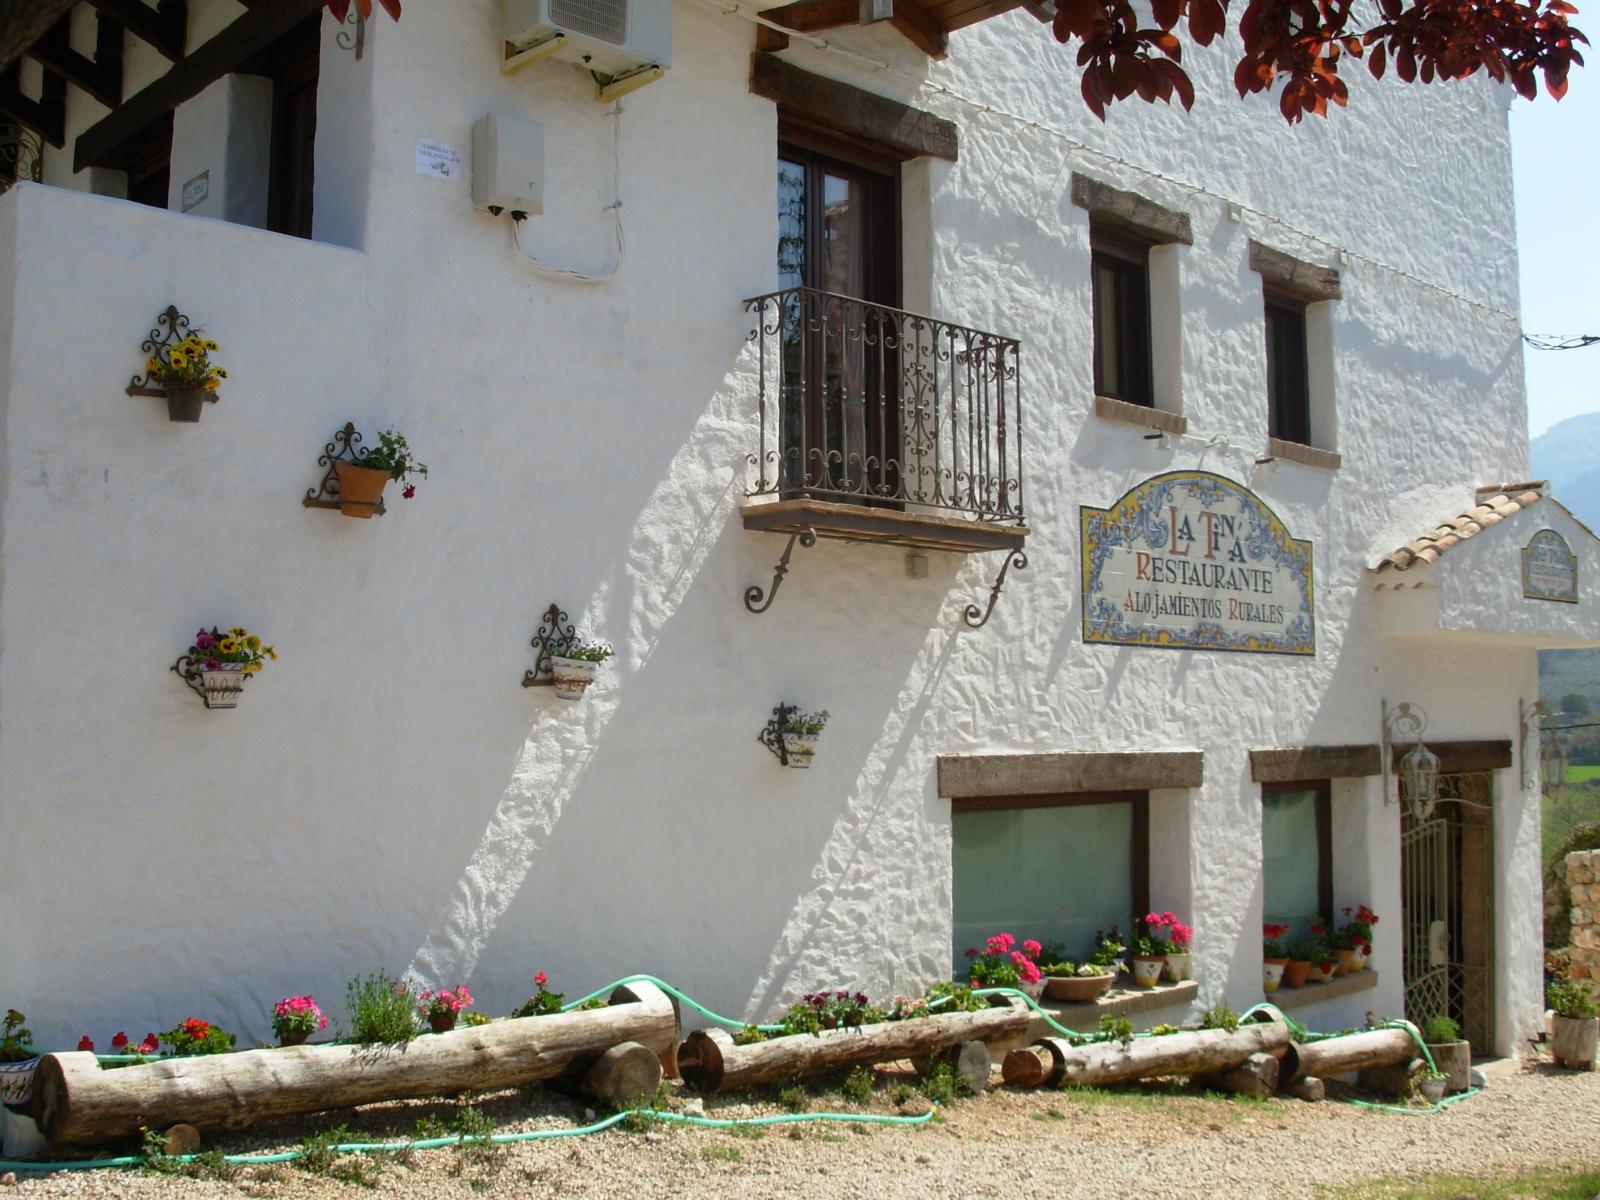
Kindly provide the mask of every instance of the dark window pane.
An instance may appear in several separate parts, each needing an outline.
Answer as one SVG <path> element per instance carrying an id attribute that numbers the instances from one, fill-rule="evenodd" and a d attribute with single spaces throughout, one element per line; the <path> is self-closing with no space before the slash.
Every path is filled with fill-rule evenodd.
<path id="1" fill-rule="evenodd" d="M 1268 300 L 1265 306 L 1267 373 L 1269 409 L 1269 435 L 1300 444 L 1309 444 L 1311 432 L 1305 313 L 1303 308 Z"/>
<path id="2" fill-rule="evenodd" d="M 1095 252 L 1092 261 L 1095 387 L 1099 395 L 1149 406 L 1153 404 L 1150 358 L 1148 276 L 1146 262 L 1115 254 Z"/>
<path id="3" fill-rule="evenodd" d="M 781 159 L 778 163 L 778 287 L 784 289 L 805 285 L 806 227 L 806 171 L 804 165 Z"/>

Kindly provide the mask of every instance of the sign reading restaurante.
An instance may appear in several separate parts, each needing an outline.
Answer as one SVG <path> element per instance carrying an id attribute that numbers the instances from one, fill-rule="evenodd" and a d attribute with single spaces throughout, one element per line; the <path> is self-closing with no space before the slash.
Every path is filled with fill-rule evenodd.
<path id="1" fill-rule="evenodd" d="M 1295 538 L 1261 499 L 1239 484 L 1207 471 L 1180 471 L 1160 475 L 1135 486 L 1108 509 L 1081 507 L 1084 641 L 1090 643 L 1306 655 L 1315 655 L 1312 550 L 1311 542 Z"/>
<path id="2" fill-rule="evenodd" d="M 1522 551 L 1522 575 L 1523 593 L 1526 598 L 1578 604 L 1577 560 L 1564 538 L 1554 530 L 1546 529 L 1536 533 Z"/>

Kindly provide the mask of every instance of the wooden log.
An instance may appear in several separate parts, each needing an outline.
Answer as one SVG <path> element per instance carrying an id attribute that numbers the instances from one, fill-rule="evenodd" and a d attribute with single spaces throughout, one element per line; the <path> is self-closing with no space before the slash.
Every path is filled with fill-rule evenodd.
<path id="1" fill-rule="evenodd" d="M 1600 1021 L 1595 1018 L 1571 1018 L 1554 1015 L 1551 1024 L 1551 1046 L 1553 1057 L 1558 1064 L 1577 1070 L 1595 1070 L 1597 1054 L 1597 1044 L 1600 1040 Z"/>
<path id="2" fill-rule="evenodd" d="M 1303 1076 L 1315 1076 L 1323 1079 L 1372 1067 L 1401 1064 L 1408 1061 L 1417 1053 L 1417 1045 L 1409 1032 L 1403 1029 L 1379 1029 L 1307 1043 L 1292 1043 L 1284 1057 L 1281 1073 L 1282 1082 L 1289 1083 Z"/>
<path id="3" fill-rule="evenodd" d="M 1002 1061 L 1002 1077 L 1006 1085 L 1025 1088 L 1040 1087 L 1053 1078 L 1060 1068 L 1060 1061 L 1052 1046 L 1042 1043 L 1010 1050 Z"/>
<path id="4" fill-rule="evenodd" d="M 679 1048 L 678 1065 L 683 1079 L 701 1092 L 734 1091 L 769 1082 L 776 1078 L 809 1079 L 845 1069 L 905 1059 L 928 1059 L 965 1041 L 998 1042 L 1024 1036 L 1032 1017 L 1031 1010 L 1015 997 L 1005 997 L 984 1012 L 950 1013 L 904 1021 L 781 1037 L 746 1045 L 736 1045 L 730 1035 L 721 1030 L 697 1030 Z"/>
<path id="5" fill-rule="evenodd" d="M 165 1060 L 104 1071 L 90 1052 L 45 1055 L 35 1074 L 34 1105 L 41 1129 L 54 1145 L 81 1144 L 134 1135 L 143 1126 L 162 1129 L 180 1120 L 202 1129 L 239 1129 L 273 1118 L 382 1101 L 509 1086 L 552 1078 L 578 1062 L 592 1061 L 620 1042 L 637 1042 L 659 1056 L 678 1039 L 677 1017 L 669 998 L 651 983 L 636 983 L 614 990 L 607 1008 L 500 1021 L 422 1037 L 403 1045 L 309 1045 Z"/>
<path id="6" fill-rule="evenodd" d="M 974 1094 L 980 1093 L 988 1086 L 993 1060 L 989 1047 L 982 1040 L 969 1040 L 960 1043 L 944 1053 L 943 1058 L 950 1063 L 959 1078 L 965 1082 L 969 1091 Z"/>
<path id="7" fill-rule="evenodd" d="M 612 1047 L 591 1064 L 582 1079 L 583 1092 L 617 1110 L 654 1096 L 663 1077 L 662 1061 L 656 1052 L 639 1043 L 630 1041 Z"/>
<path id="8" fill-rule="evenodd" d="M 1289 1031 L 1283 1023 L 1274 1021 L 1243 1026 L 1236 1031 L 1202 1030 L 1134 1040 L 1127 1044 L 1117 1041 L 1074 1046 L 1062 1039 L 1051 1038 L 1041 1039 L 1060 1058 L 1061 1068 L 1052 1081 L 1063 1086 L 1094 1086 L 1165 1076 L 1205 1074 L 1233 1068 L 1257 1052 L 1279 1057 L 1289 1047 Z"/>
<path id="9" fill-rule="evenodd" d="M 1280 1063 L 1280 1094 L 1308 1102 L 1322 1102 L 1326 1097 L 1326 1088 L 1322 1080 L 1314 1076 L 1303 1076 L 1286 1084 L 1282 1082 L 1282 1067 Z"/>
<path id="10" fill-rule="evenodd" d="M 1405 1098 L 1411 1094 L 1417 1081 L 1427 1068 L 1425 1062 L 1419 1057 L 1403 1063 L 1370 1067 L 1360 1070 L 1357 1075 L 1357 1086 L 1371 1093 L 1393 1099 Z"/>
<path id="11" fill-rule="evenodd" d="M 1270 1054 L 1259 1052 L 1250 1055 L 1244 1062 L 1235 1067 L 1213 1073 L 1207 1077 L 1207 1085 L 1216 1090 L 1259 1098 L 1269 1098 L 1277 1089 L 1280 1073 L 1280 1064 L 1278 1058 Z"/>

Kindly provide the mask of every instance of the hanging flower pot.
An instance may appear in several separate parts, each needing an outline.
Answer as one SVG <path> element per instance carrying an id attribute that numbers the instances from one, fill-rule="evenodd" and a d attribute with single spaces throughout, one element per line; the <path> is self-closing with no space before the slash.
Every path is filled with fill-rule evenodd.
<path id="1" fill-rule="evenodd" d="M 817 736 L 800 733 L 786 732 L 782 735 L 788 767 L 799 769 L 808 769 L 815 755 Z"/>
<path id="2" fill-rule="evenodd" d="M 576 659 L 554 654 L 551 659 L 551 665 L 556 697 L 566 700 L 580 700 L 596 677 L 599 665 L 597 661 Z"/>
<path id="3" fill-rule="evenodd" d="M 176 422 L 195 423 L 199 421 L 208 390 L 203 385 L 191 384 L 168 383 L 165 388 L 169 420 Z"/>
<path id="4" fill-rule="evenodd" d="M 348 459 L 333 457 L 333 467 L 337 482 L 337 495 L 340 511 L 348 517 L 367 519 L 381 511 L 384 488 L 391 479 L 402 485 L 402 498 L 409 499 L 416 495 L 416 485 L 408 480 L 411 475 L 427 477 L 428 467 L 415 458 L 405 437 L 392 429 L 379 431 L 377 446 L 364 451 L 355 451 L 354 443 L 361 439 L 351 424 L 346 427 L 343 438 L 347 450 L 357 456 Z M 341 438 L 337 434 L 330 452 Z"/>
<path id="5" fill-rule="evenodd" d="M 391 476 L 390 471 L 337 459 L 334 465 L 337 479 L 340 511 L 346 516 L 363 519 L 371 519 L 382 499 L 384 489 Z"/>
<path id="6" fill-rule="evenodd" d="M 815 755 L 817 742 L 829 718 L 827 710 L 808 712 L 781 702 L 773 711 L 773 717 L 759 735 L 759 739 L 787 768 L 808 769 Z"/>
<path id="7" fill-rule="evenodd" d="M 210 632 L 202 629 L 197 633 L 195 643 L 171 668 L 187 685 L 201 696 L 208 709 L 232 709 L 237 707 L 247 678 L 262 671 L 266 661 L 276 659 L 275 651 L 242 627 L 234 627 L 225 633 L 214 627 Z"/>
<path id="8" fill-rule="evenodd" d="M 1132 960 L 1132 972 L 1135 985 L 1146 988 L 1153 988 L 1159 983 L 1166 960 L 1165 956 L 1157 956 L 1135 955 Z"/>
<path id="9" fill-rule="evenodd" d="M 1263 964 L 1263 990 L 1267 993 L 1273 993 L 1279 990 L 1287 964 L 1287 959 L 1277 959 L 1275 960 L 1265 960 Z"/>
<path id="10" fill-rule="evenodd" d="M 229 709 L 236 708 L 241 697 L 244 684 L 244 662 L 216 662 L 205 666 L 200 673 L 202 689 L 208 709 Z"/>
<path id="11" fill-rule="evenodd" d="M 227 377 L 226 370 L 211 361 L 209 355 L 219 349 L 218 344 L 190 328 L 189 318 L 170 305 L 157 319 L 157 327 L 142 345 L 148 356 L 143 377 L 135 376 L 127 389 L 130 395 L 165 397 L 170 421 L 186 423 L 198 423 L 205 401 L 215 401 L 221 380 Z"/>

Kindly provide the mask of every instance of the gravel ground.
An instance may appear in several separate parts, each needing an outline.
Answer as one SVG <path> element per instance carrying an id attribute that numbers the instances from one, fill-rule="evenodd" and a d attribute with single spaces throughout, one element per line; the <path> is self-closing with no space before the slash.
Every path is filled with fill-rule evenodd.
<path id="1" fill-rule="evenodd" d="M 761 1137 L 674 1126 L 514 1145 L 481 1160 L 446 1148 L 381 1159 L 367 1187 L 290 1166 L 243 1168 L 232 1181 L 161 1176 L 131 1171 L 80 1171 L 22 1178 L 0 1194 L 35 1197 L 143 1197 L 184 1200 L 212 1197 L 348 1198 L 363 1195 L 629 1197 L 849 1197 L 853 1199 L 991 1196 L 997 1191 L 1081 1197 L 1192 1197 L 1202 1188 L 1224 1198 L 1317 1197 L 1364 1179 L 1448 1172 L 1486 1176 L 1534 1167 L 1600 1167 L 1600 1074 L 1571 1074 L 1534 1062 L 1501 1061 L 1488 1067 L 1488 1090 L 1431 1116 L 1365 1110 L 1349 1104 L 1215 1099 L 1174 1088 L 1111 1092 L 1014 1091 L 994 1085 L 984 1096 L 948 1104 L 934 1123 L 912 1128 L 818 1123 L 768 1128 Z M 494 1119 L 499 1131 L 568 1127 L 585 1116 L 582 1105 L 546 1094 L 530 1101 L 514 1091 L 474 1096 L 471 1101 Z M 345 1115 L 353 1136 L 408 1136 L 420 1115 L 449 1120 L 463 1100 L 370 1106 Z M 303 1136 L 337 1123 L 326 1117 L 310 1123 L 272 1125 L 210 1143 L 232 1154 L 291 1147 Z M 770 1104 L 713 1098 L 705 1102 L 708 1116 L 751 1116 L 783 1111 Z M 866 1112 L 893 1113 L 886 1089 L 910 1075 L 887 1069 Z M 857 1111 L 834 1094 L 812 1096 L 812 1109 Z M 670 1107 L 681 1109 L 690 1097 L 675 1091 Z M 335 1166 L 348 1172 L 359 1161 L 347 1158 Z"/>

